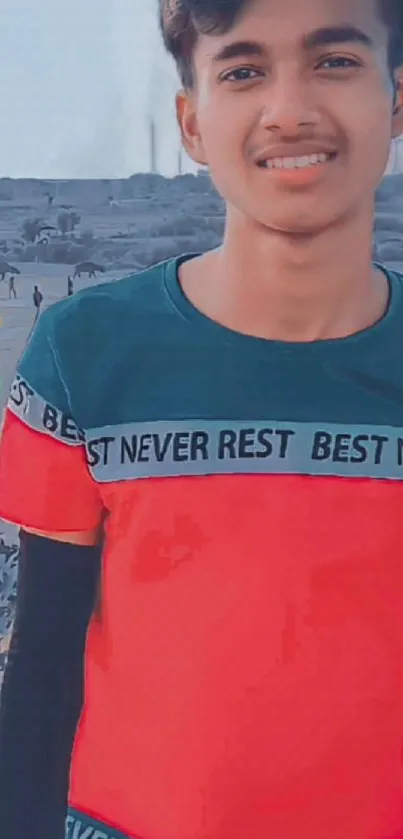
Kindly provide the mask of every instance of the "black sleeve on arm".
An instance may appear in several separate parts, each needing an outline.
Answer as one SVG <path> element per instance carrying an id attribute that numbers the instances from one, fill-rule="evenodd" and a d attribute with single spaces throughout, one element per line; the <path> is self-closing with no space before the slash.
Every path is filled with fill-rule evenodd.
<path id="1" fill-rule="evenodd" d="M 100 569 L 101 549 L 58 542 L 21 531 L 21 553 L 19 567 L 15 619 L 0 701 L 0 835 L 8 839 L 64 839 L 71 754 L 83 699 L 83 666 L 87 627 L 93 610 Z"/>

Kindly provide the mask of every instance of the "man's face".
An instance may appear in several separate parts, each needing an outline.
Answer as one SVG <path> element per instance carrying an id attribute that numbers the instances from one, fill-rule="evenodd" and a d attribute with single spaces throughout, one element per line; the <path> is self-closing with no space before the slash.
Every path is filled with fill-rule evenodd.
<path id="1" fill-rule="evenodd" d="M 265 226 L 287 232 L 315 232 L 372 205 L 372 195 L 386 168 L 392 135 L 397 136 L 403 129 L 401 112 L 393 116 L 393 93 L 387 58 L 388 32 L 378 15 L 376 0 L 250 0 L 244 13 L 230 32 L 223 35 L 200 36 L 194 54 L 196 84 L 193 92 L 178 98 L 178 112 L 187 148 L 193 158 L 208 165 L 215 184 L 233 210 Z"/>

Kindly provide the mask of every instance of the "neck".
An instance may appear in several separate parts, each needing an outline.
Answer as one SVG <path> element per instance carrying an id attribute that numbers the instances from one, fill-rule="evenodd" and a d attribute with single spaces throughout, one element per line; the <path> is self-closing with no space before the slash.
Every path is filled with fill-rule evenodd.
<path id="1" fill-rule="evenodd" d="M 202 273 L 212 281 L 204 283 L 204 300 L 197 301 L 205 311 L 220 322 L 236 330 L 258 336 L 287 341 L 308 341 L 341 337 L 354 333 L 375 323 L 382 315 L 387 305 L 388 291 L 386 280 L 381 273 L 374 269 L 372 262 L 372 213 L 312 236 L 291 236 L 261 228 L 252 228 L 234 214 L 230 213 L 223 245 L 221 249 L 208 255 L 211 264 Z"/>

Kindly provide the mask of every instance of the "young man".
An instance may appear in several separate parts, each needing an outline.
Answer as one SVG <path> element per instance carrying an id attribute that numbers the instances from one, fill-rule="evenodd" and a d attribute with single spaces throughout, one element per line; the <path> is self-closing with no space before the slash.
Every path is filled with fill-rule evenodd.
<path id="1" fill-rule="evenodd" d="M 5 682 L 1 736 L 0 812 L 8 839 L 61 839 L 70 767 L 67 837 L 101 839 L 393 839 L 403 836 L 403 278 L 371 263 L 374 192 L 386 166 L 391 139 L 403 131 L 402 84 L 397 70 L 402 60 L 403 17 L 399 0 L 161 0 L 161 21 L 166 45 L 178 63 L 184 87 L 176 102 L 185 147 L 196 162 L 207 165 L 229 208 L 223 247 L 209 254 L 178 258 L 116 283 L 89 289 L 45 311 L 20 363 L 9 401 L 0 455 L 0 515 L 21 525 L 23 545 L 16 624 Z M 74 731 L 81 704 L 81 669 L 86 625 L 93 603 L 99 545 L 102 567 L 99 604 L 90 621 L 85 650 L 85 699 L 73 746 Z"/>

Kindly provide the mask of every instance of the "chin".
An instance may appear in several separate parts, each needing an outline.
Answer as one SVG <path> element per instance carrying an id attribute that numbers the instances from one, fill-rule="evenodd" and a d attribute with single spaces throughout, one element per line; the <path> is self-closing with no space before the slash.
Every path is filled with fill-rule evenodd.
<path id="1" fill-rule="evenodd" d="M 337 223 L 339 216 L 335 217 L 334 215 L 327 217 L 317 212 L 311 215 L 306 213 L 303 215 L 290 213 L 257 219 L 259 224 L 269 230 L 291 236 L 311 236 L 318 235 Z"/>

